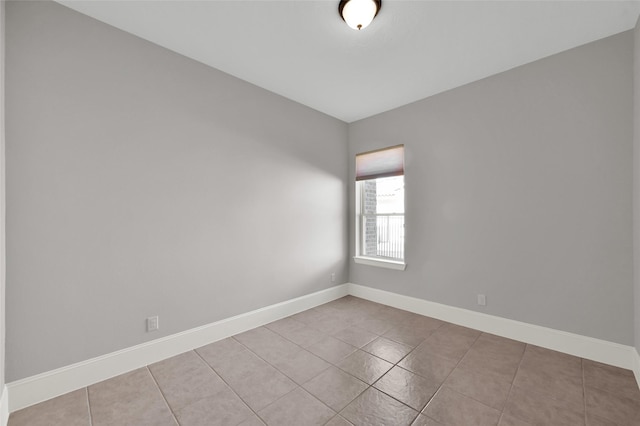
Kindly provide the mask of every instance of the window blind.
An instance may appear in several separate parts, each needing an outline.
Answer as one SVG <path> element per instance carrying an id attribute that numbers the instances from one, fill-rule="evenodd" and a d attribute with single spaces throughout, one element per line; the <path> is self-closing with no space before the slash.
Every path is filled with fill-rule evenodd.
<path id="1" fill-rule="evenodd" d="M 395 176 L 400 176 L 404 174 L 404 145 L 400 145 L 359 154 L 356 155 L 356 181 Z"/>

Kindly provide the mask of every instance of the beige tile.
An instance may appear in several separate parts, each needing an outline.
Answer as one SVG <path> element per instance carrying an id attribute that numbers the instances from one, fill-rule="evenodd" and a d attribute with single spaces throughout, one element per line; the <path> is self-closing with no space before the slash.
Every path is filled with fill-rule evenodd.
<path id="1" fill-rule="evenodd" d="M 416 351 L 425 352 L 458 361 L 463 357 L 478 337 L 480 333 L 469 329 L 451 324 L 447 324 L 434 331 L 427 339 L 416 348 Z"/>
<path id="2" fill-rule="evenodd" d="M 510 356 L 497 358 L 488 356 L 476 350 L 472 347 L 457 366 L 466 370 L 479 372 L 493 377 L 497 380 L 512 383 L 521 360 Z"/>
<path id="3" fill-rule="evenodd" d="M 257 416 L 253 415 L 248 419 L 239 424 L 238 426 L 265 426 L 264 422 L 261 421 Z"/>
<path id="4" fill-rule="evenodd" d="M 254 414 L 242 401 L 238 396 L 229 389 L 225 391 L 220 392 L 215 395 L 201 399 L 176 411 L 175 414 L 180 426 L 199 426 L 203 425 L 212 426 L 236 425 L 251 418 Z"/>
<path id="5" fill-rule="evenodd" d="M 267 362 L 272 363 L 287 357 L 300 350 L 300 347 L 276 333 L 265 327 L 259 327 L 234 336 L 234 339 L 241 343 Z"/>
<path id="6" fill-rule="evenodd" d="M 582 377 L 582 361 L 580 358 L 570 355 L 532 345 L 527 345 L 522 360 L 523 365 L 547 371 L 553 374 L 560 374 L 578 377 Z"/>
<path id="7" fill-rule="evenodd" d="M 361 349 L 393 364 L 397 363 L 412 350 L 412 347 L 407 345 L 390 340 L 383 337 L 381 336 Z"/>
<path id="8" fill-rule="evenodd" d="M 343 330 L 333 335 L 337 338 L 357 348 L 361 348 L 376 339 L 378 335 L 355 326 L 352 326 Z"/>
<path id="9" fill-rule="evenodd" d="M 422 413 L 444 424 L 484 426 L 497 425 L 500 417 L 500 411 L 487 406 L 475 400 L 458 393 L 450 389 L 443 387 L 432 399 Z"/>
<path id="10" fill-rule="evenodd" d="M 443 425 L 435 420 L 428 417 L 422 414 L 419 414 L 418 416 L 412 424 L 412 426 L 443 426 Z"/>
<path id="11" fill-rule="evenodd" d="M 412 317 L 408 318 L 402 322 L 402 324 L 422 330 L 424 332 L 433 332 L 437 330 L 441 327 L 450 323 L 444 322 L 433 318 L 415 314 L 412 314 Z"/>
<path id="12" fill-rule="evenodd" d="M 308 348 L 308 350 L 323 359 L 333 364 L 337 364 L 345 358 L 357 350 L 357 348 L 331 336 L 326 336 L 321 340 Z"/>
<path id="13" fill-rule="evenodd" d="M 372 386 L 347 406 L 340 414 L 355 426 L 381 426 L 392 425 L 397 426 L 410 425 L 417 416 L 418 412 L 394 399 L 374 388 Z"/>
<path id="14" fill-rule="evenodd" d="M 374 385 L 374 387 L 416 410 L 421 411 L 438 389 L 441 383 L 434 382 L 396 366 L 379 379 Z"/>
<path id="15" fill-rule="evenodd" d="M 498 424 L 498 426 L 534 426 L 530 423 L 526 422 L 508 414 L 503 413 L 500 420 Z"/>
<path id="16" fill-rule="evenodd" d="M 291 316 L 290 318 L 304 323 L 308 325 L 325 318 L 325 314 L 324 314 L 316 309 L 310 309 Z"/>
<path id="17" fill-rule="evenodd" d="M 383 336 L 389 339 L 412 347 L 416 347 L 430 336 L 433 330 L 419 328 L 409 325 L 393 325 Z"/>
<path id="18" fill-rule="evenodd" d="M 321 373 L 323 371 L 331 366 L 330 364 L 310 352 L 303 349 L 295 353 L 273 363 L 273 366 L 297 383 L 302 384 Z"/>
<path id="19" fill-rule="evenodd" d="M 296 320 L 291 317 L 288 317 L 272 322 L 264 326 L 281 335 L 284 333 L 290 332 L 302 327 L 306 324 Z"/>
<path id="20" fill-rule="evenodd" d="M 346 358 L 338 364 L 339 368 L 367 383 L 371 385 L 394 366 L 390 363 L 361 350 L 358 350 Z"/>
<path id="21" fill-rule="evenodd" d="M 233 359 L 226 359 L 218 364 L 215 370 L 248 405 L 254 410 L 260 410 L 295 388 L 296 384 L 276 369 L 246 349 L 242 352 L 236 353 Z"/>
<path id="22" fill-rule="evenodd" d="M 232 338 L 227 338 L 199 348 L 195 350 L 209 365 L 215 368 L 217 364 L 226 360 L 231 359 L 238 353 L 246 351 L 246 347 L 241 344 Z"/>
<path id="23" fill-rule="evenodd" d="M 133 425 L 174 426 L 176 422 L 148 369 L 142 368 L 90 386 L 88 390 L 93 426 L 112 425 L 122 425 L 129 424 Z"/>
<path id="24" fill-rule="evenodd" d="M 220 378 L 194 351 L 191 351 L 148 366 L 151 372 L 170 406 L 174 411 L 203 398 L 211 397 L 228 389 L 227 385 Z"/>
<path id="25" fill-rule="evenodd" d="M 524 353 L 526 345 L 525 343 L 520 342 L 486 333 L 482 333 L 473 346 L 474 351 L 484 356 L 492 358 L 505 359 L 514 358 L 519 361 L 522 357 Z"/>
<path id="26" fill-rule="evenodd" d="M 569 407 L 563 403 L 545 395 L 532 392 L 527 392 L 513 385 L 504 410 L 504 413 L 533 424 L 561 426 L 578 425 L 584 424 L 584 411 L 578 411 Z"/>
<path id="27" fill-rule="evenodd" d="M 439 383 L 442 383 L 451 372 L 456 365 L 456 361 L 423 352 L 416 352 L 414 351 L 405 357 L 398 365 L 403 368 L 412 372 Z"/>
<path id="28" fill-rule="evenodd" d="M 532 391 L 543 394 L 572 405 L 577 410 L 584 410 L 584 405 L 583 381 L 581 376 L 576 376 L 565 374 L 555 368 L 547 368 L 536 363 L 531 363 L 525 358 L 519 368 L 513 383 L 524 391 Z"/>
<path id="29" fill-rule="evenodd" d="M 386 320 L 375 317 L 369 317 L 356 322 L 354 325 L 358 327 L 366 330 L 378 335 L 381 335 L 390 330 L 393 324 Z"/>
<path id="30" fill-rule="evenodd" d="M 336 411 L 341 410 L 365 390 L 367 389 L 368 385 L 356 378 L 335 367 L 331 367 L 302 386 L 320 400 Z"/>
<path id="31" fill-rule="evenodd" d="M 511 386 L 510 382 L 501 381 L 492 376 L 486 375 L 475 371 L 456 368 L 445 381 L 444 386 L 496 409 L 502 411 L 506 402 Z"/>
<path id="32" fill-rule="evenodd" d="M 333 312 L 323 312 L 325 313 L 324 317 L 307 325 L 314 328 L 328 335 L 332 335 L 352 325 L 353 325 L 353 319 L 340 314 L 337 310 L 329 310 Z"/>
<path id="33" fill-rule="evenodd" d="M 583 360 L 585 386 L 604 390 L 629 399 L 640 400 L 640 390 L 633 374 L 631 371 L 587 360 Z"/>
<path id="34" fill-rule="evenodd" d="M 259 411 L 260 417 L 265 421 L 267 425 L 279 426 L 284 425 L 306 425 L 310 426 L 319 425 L 323 425 L 337 414 L 300 387 L 291 392 L 265 408 Z"/>
<path id="35" fill-rule="evenodd" d="M 338 415 L 334 417 L 328 422 L 327 422 L 325 426 L 352 426 L 352 424 L 342 417 Z"/>
<path id="36" fill-rule="evenodd" d="M 587 415 L 615 422 L 622 425 L 640 424 L 640 401 L 626 398 L 609 392 L 594 388 L 585 387 L 586 398 L 585 399 Z"/>
<path id="37" fill-rule="evenodd" d="M 619 426 L 618 424 L 612 421 L 598 417 L 598 416 L 586 414 L 586 426 Z"/>
<path id="38" fill-rule="evenodd" d="M 282 336 L 294 343 L 304 348 L 307 348 L 318 342 L 327 336 L 326 334 L 310 326 L 303 324 L 303 326 L 299 328 L 293 330 L 281 332 Z"/>
<path id="39" fill-rule="evenodd" d="M 86 388 L 78 390 L 12 413 L 9 418 L 8 426 L 47 426 L 54 425 L 77 426 L 86 426 L 90 425 L 90 419 Z"/>

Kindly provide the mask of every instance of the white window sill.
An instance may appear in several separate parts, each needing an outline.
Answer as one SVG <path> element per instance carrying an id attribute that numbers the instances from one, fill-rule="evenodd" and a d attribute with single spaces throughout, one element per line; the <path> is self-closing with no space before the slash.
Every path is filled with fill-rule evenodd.
<path id="1" fill-rule="evenodd" d="M 384 268 L 396 270 L 400 270 L 404 271 L 407 265 L 402 261 L 396 261 L 384 259 L 367 257 L 357 256 L 353 257 L 355 263 Z"/>

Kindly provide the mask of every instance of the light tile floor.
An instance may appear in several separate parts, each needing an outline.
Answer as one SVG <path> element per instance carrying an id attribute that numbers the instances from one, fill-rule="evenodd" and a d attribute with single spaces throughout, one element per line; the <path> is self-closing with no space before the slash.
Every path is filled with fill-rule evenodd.
<path id="1" fill-rule="evenodd" d="M 421 425 L 483 426 L 566 425 L 640 425 L 640 393 L 632 372 L 469 329 L 411 313 L 348 296 L 341 299 L 42 403 L 14 413 L 10 417 L 8 426 L 194 425 Z"/>

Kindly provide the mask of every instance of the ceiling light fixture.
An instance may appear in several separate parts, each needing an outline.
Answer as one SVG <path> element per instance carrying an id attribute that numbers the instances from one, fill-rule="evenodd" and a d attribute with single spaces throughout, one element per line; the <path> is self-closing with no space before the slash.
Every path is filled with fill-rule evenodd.
<path id="1" fill-rule="evenodd" d="M 381 0 L 341 0 L 339 4 L 339 13 L 348 26 L 356 30 L 361 30 L 369 25 L 378 13 L 381 7 Z"/>

